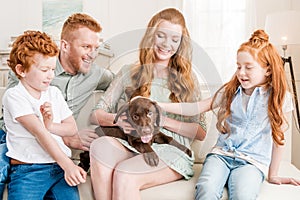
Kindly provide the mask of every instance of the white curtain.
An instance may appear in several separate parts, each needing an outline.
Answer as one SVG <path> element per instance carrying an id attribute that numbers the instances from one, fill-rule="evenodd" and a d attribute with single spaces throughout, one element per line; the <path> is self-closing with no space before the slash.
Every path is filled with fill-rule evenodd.
<path id="1" fill-rule="evenodd" d="M 254 0 L 183 0 L 183 12 L 186 18 L 186 20 L 192 39 L 205 50 L 212 60 L 223 82 L 228 81 L 234 74 L 236 67 L 236 52 L 240 44 L 248 39 L 253 31 L 256 24 Z"/>

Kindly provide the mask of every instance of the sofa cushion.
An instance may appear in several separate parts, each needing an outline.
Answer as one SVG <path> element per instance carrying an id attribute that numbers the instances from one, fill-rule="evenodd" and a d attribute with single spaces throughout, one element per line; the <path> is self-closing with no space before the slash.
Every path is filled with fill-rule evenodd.
<path id="1" fill-rule="evenodd" d="M 195 186 L 197 182 L 200 172 L 202 168 L 202 164 L 194 164 L 195 175 L 189 181 L 181 180 L 146 189 L 141 191 L 142 200 L 193 200 L 194 198 Z M 259 195 L 258 200 L 281 200 L 287 198 L 291 200 L 299 199 L 300 195 L 300 187 L 295 186 L 291 185 L 277 185 L 271 184 L 266 181 L 264 181 Z M 285 161 L 281 163 L 279 173 L 281 176 L 285 176 L 292 177 L 300 179 L 300 172 L 295 166 L 288 162 Z M 85 200 L 93 200 L 92 191 L 90 182 L 90 178 L 88 175 L 88 180 L 86 183 L 79 185 L 80 197 Z M 228 194 L 226 189 L 224 189 L 222 200 L 228 199 Z"/>

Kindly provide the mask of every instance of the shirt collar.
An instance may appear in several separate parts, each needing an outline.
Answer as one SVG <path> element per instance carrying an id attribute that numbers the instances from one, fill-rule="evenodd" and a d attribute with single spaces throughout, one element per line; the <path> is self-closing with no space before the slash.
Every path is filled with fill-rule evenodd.
<path id="1" fill-rule="evenodd" d="M 266 87 L 268 86 L 258 86 L 260 87 L 256 87 L 253 92 L 253 93 L 256 92 L 257 92 L 261 95 L 266 93 L 270 90 Z M 242 86 L 240 85 L 237 89 L 235 93 L 235 94 L 239 94 L 242 93 Z"/>
<path id="2" fill-rule="evenodd" d="M 63 74 L 65 72 L 59 60 L 59 57 L 56 62 L 55 75 L 57 76 Z"/>

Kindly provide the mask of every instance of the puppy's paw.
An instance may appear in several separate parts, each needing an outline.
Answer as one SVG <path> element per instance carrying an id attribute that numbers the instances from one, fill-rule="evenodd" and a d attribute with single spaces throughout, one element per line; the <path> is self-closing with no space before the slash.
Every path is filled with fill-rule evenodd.
<path id="1" fill-rule="evenodd" d="M 85 151 L 85 152 L 80 153 L 80 163 L 77 165 L 79 166 L 85 170 L 87 173 L 90 167 L 90 161 L 89 152 Z"/>
<path id="2" fill-rule="evenodd" d="M 192 151 L 190 149 L 186 148 L 184 152 L 188 155 L 189 155 L 190 158 L 192 155 Z"/>
<path id="3" fill-rule="evenodd" d="M 148 153 L 143 153 L 143 156 L 146 163 L 151 166 L 157 166 L 159 162 L 159 158 L 155 152 L 146 152 Z"/>

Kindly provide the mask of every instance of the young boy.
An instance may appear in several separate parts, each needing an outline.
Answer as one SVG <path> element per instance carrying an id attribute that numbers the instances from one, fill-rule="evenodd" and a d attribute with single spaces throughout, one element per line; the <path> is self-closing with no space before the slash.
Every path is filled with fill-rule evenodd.
<path id="1" fill-rule="evenodd" d="M 23 35 L 19 36 L 14 43 L 9 57 L 8 64 L 12 70 L 20 80 L 16 86 L 7 90 L 3 97 L 3 110 L 4 120 L 7 130 L 7 144 L 8 150 L 7 155 L 10 159 L 11 168 L 10 181 L 8 185 L 8 199 L 54 199 L 79 199 L 78 184 L 85 182 L 86 178 L 86 174 L 84 170 L 73 163 L 69 158 L 71 155 L 71 150 L 63 143 L 62 136 L 72 136 L 77 133 L 77 127 L 71 111 L 68 107 L 59 89 L 49 84 L 54 77 L 54 71 L 58 52 L 58 48 L 47 34 L 36 31 L 26 31 Z"/>

